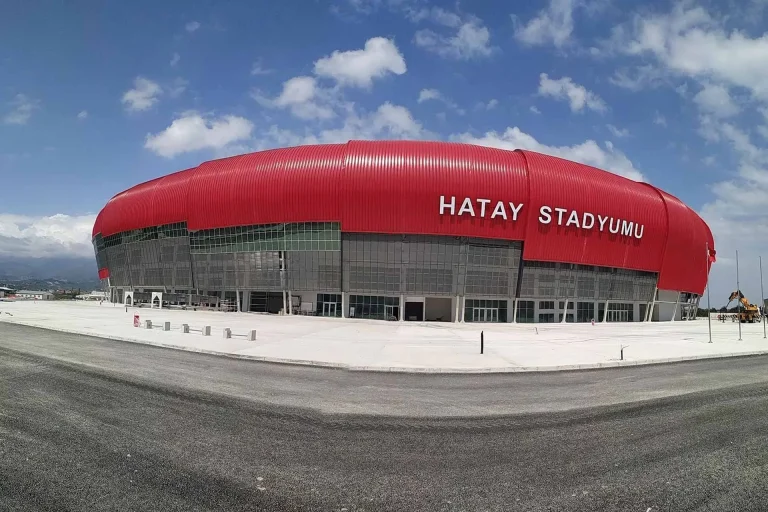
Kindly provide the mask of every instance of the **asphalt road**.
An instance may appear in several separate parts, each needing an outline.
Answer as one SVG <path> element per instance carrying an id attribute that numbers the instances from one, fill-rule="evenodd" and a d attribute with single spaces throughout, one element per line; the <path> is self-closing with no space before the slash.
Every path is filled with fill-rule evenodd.
<path id="1" fill-rule="evenodd" d="M 649 367 L 555 374 L 462 376 L 386 375 L 252 363 L 0 324 L 0 510 L 343 510 L 444 511 L 474 510 L 739 511 L 768 509 L 768 358 L 720 360 Z M 439 402 L 455 396 L 457 402 L 440 415 Z M 546 402 L 538 412 L 531 405 L 537 398 Z M 573 400 L 543 397 L 558 392 Z M 474 398 L 480 405 L 459 411 Z M 372 400 L 369 411 L 360 411 L 366 399 Z M 648 380 L 648 374 L 657 376 L 658 387 Z M 643 390 L 631 395 L 632 382 Z M 628 397 L 642 402 L 622 403 Z"/>

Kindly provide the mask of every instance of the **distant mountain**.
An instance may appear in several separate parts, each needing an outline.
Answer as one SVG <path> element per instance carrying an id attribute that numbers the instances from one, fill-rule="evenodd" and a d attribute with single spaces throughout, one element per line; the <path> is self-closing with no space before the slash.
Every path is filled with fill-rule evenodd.
<path id="1" fill-rule="evenodd" d="M 95 258 L 16 258 L 0 256 L 0 284 L 16 289 L 65 289 L 80 288 L 86 290 L 99 289 L 100 285 Z"/>

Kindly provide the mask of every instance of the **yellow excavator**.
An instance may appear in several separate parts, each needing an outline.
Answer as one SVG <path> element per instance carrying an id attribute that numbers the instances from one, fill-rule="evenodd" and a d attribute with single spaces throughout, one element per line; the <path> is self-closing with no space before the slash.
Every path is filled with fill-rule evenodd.
<path id="1" fill-rule="evenodd" d="M 741 309 L 739 313 L 739 320 L 743 323 L 752 323 L 760 321 L 760 311 L 757 305 L 750 303 L 740 290 L 736 290 L 729 295 L 729 300 L 726 306 L 726 310 L 732 301 L 738 299 L 741 304 Z"/>

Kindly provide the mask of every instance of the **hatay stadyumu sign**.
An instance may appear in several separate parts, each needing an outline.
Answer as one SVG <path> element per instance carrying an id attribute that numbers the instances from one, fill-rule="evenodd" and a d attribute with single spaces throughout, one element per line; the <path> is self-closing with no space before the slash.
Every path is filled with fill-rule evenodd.
<path id="1" fill-rule="evenodd" d="M 644 225 L 636 222 L 588 212 L 580 212 L 563 208 L 543 205 L 539 208 L 538 222 L 544 225 L 555 224 L 559 226 L 572 227 L 609 233 L 642 239 L 644 231 Z M 489 199 L 479 199 L 464 198 L 459 204 L 455 196 L 446 197 L 441 195 L 439 211 L 440 215 L 463 216 L 479 218 L 499 219 L 516 222 L 523 207 L 523 203 L 519 203 L 500 201 L 495 202 Z"/>

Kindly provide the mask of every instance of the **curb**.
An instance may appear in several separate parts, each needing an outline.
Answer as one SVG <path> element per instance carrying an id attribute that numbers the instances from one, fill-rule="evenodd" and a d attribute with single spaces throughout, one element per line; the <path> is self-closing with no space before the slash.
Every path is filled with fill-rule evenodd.
<path id="1" fill-rule="evenodd" d="M 722 359 L 768 355 L 768 350 L 687 356 L 641 360 L 611 361 L 606 362 L 543 366 L 516 366 L 485 368 L 455 368 L 362 366 L 331 362 L 242 354 L 182 346 L 166 343 L 93 333 L 70 329 L 59 329 L 27 322 L 2 319 L 7 323 L 43 329 L 50 331 L 93 337 L 108 340 L 125 342 L 222 357 L 267 363 L 337 369 L 349 371 L 364 372 L 423 374 L 480 374 L 503 373 L 525 373 L 590 370 L 675 363 L 711 359 Z"/>

